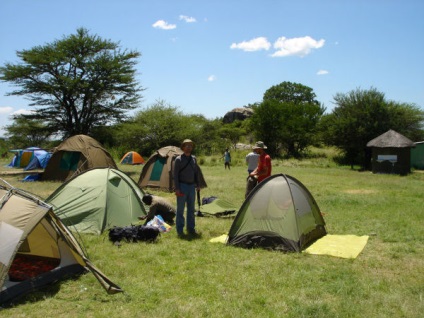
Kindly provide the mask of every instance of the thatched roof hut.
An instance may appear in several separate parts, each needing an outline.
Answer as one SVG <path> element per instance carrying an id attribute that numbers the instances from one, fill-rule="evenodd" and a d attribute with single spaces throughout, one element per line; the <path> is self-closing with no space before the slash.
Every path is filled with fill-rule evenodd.
<path id="1" fill-rule="evenodd" d="M 385 133 L 373 139 L 367 143 L 367 147 L 372 147 L 372 169 L 373 173 L 391 173 L 405 175 L 410 173 L 411 149 L 409 148 L 414 147 L 414 142 L 393 130 L 390 130 Z"/>
<path id="2" fill-rule="evenodd" d="M 390 130 L 385 133 L 375 138 L 367 143 L 367 147 L 390 148 L 399 148 L 412 147 L 414 146 L 414 142 L 413 142 L 409 139 L 393 130 Z"/>

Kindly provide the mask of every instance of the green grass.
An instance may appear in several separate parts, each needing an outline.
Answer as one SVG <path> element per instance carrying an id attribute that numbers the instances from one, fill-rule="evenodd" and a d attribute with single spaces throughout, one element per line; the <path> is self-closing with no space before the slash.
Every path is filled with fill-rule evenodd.
<path id="1" fill-rule="evenodd" d="M 82 235 L 84 245 L 92 262 L 126 291 L 122 294 L 107 295 L 90 273 L 75 279 L 61 282 L 25 297 L 14 307 L 0 310 L 0 317 L 49 317 L 64 313 L 70 317 L 421 317 L 424 310 L 424 211 L 423 188 L 424 174 L 417 171 L 405 177 L 354 171 L 346 167 L 337 167 L 323 156 L 300 161 L 293 160 L 273 161 L 273 173 L 286 173 L 300 180 L 311 192 L 323 212 L 329 234 L 370 235 L 367 245 L 361 254 L 354 260 L 294 253 L 290 254 L 260 250 L 248 250 L 209 242 L 210 239 L 226 233 L 231 225 L 233 219 L 197 218 L 197 228 L 202 234 L 201 239 L 179 240 L 174 229 L 162 235 L 156 244 L 125 243 L 119 248 L 109 242 L 106 233 L 101 236 Z M 216 158 L 204 158 L 202 169 L 209 187 L 203 190 L 201 196 L 216 196 L 230 201 L 239 206 L 243 203 L 247 171 L 241 155 L 237 156 L 233 150 L 232 155 L 237 161 L 229 171 L 224 169 L 223 162 Z M 1 176 L 13 185 L 45 198 L 58 187 L 60 183 L 21 183 L 22 176 Z M 137 181 L 142 167 L 119 166 Z M 152 191 L 168 198 L 175 204 L 174 194 Z"/>

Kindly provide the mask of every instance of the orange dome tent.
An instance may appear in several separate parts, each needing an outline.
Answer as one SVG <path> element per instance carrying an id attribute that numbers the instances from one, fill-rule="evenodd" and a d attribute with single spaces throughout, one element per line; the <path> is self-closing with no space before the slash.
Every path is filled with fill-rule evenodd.
<path id="1" fill-rule="evenodd" d="M 123 164 L 128 164 L 133 165 L 144 164 L 145 161 L 141 155 L 134 151 L 129 151 L 131 152 L 128 152 L 121 158 L 120 163 Z"/>

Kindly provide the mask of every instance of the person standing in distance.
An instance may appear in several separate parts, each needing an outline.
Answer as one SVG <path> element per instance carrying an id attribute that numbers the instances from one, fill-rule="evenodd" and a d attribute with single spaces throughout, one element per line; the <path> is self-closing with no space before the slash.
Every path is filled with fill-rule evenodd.
<path id="1" fill-rule="evenodd" d="M 228 148 L 226 148 L 226 149 L 223 156 L 224 160 L 224 168 L 227 169 L 227 166 L 230 171 L 231 155 Z"/>
<path id="2" fill-rule="evenodd" d="M 271 159 L 270 157 L 265 151 L 267 148 L 262 141 L 258 141 L 253 148 L 254 151 L 258 154 L 259 154 L 259 159 L 257 168 L 251 173 L 248 175 L 257 178 L 258 183 L 259 183 L 271 175 L 272 170 Z"/>
<path id="3" fill-rule="evenodd" d="M 200 191 L 199 170 L 196 159 L 192 154 L 194 147 L 194 143 L 190 139 L 186 139 L 181 143 L 181 148 L 184 153 L 176 157 L 174 164 L 174 176 L 173 174 L 175 188 L 175 192 L 177 200 L 176 223 L 176 228 L 178 236 L 182 237 L 184 233 L 183 231 L 186 224 L 188 235 L 197 235 L 195 228 L 195 205 L 196 191 Z M 185 204 L 187 208 L 186 220 L 185 221 L 184 214 Z"/>

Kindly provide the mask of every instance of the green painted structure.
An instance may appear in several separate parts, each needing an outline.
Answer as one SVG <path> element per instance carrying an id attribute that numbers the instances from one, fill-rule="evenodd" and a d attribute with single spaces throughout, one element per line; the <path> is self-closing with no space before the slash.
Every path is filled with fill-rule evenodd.
<path id="1" fill-rule="evenodd" d="M 414 143 L 415 147 L 411 148 L 411 167 L 418 169 L 424 170 L 424 141 L 420 141 L 422 142 L 416 142 Z"/>

